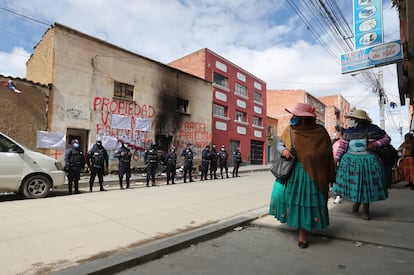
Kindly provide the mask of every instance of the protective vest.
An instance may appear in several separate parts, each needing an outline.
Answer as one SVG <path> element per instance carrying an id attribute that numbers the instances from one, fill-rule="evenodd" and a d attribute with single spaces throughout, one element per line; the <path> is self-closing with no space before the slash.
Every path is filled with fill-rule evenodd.
<path id="1" fill-rule="evenodd" d="M 74 148 L 71 148 L 70 163 L 71 166 L 77 168 L 81 167 L 82 165 L 82 161 L 83 155 L 82 151 L 79 151 Z"/>
<path id="2" fill-rule="evenodd" d="M 128 153 L 124 155 L 125 156 L 120 156 L 119 159 L 120 162 L 125 163 L 127 164 L 131 162 L 131 155 L 129 153 L 130 153 L 129 150 L 128 150 L 124 148 L 123 148 L 119 151 L 124 152 Z"/>
<path id="3" fill-rule="evenodd" d="M 158 163 L 158 153 L 154 150 L 152 149 L 148 151 L 148 153 L 147 158 L 149 163 Z"/>
<path id="4" fill-rule="evenodd" d="M 177 157 L 176 153 L 170 153 L 167 161 L 168 164 L 176 164 L 177 158 Z"/>
<path id="5" fill-rule="evenodd" d="M 191 150 L 190 150 L 186 152 L 185 159 L 188 160 L 193 160 L 193 154 Z"/>
<path id="6" fill-rule="evenodd" d="M 104 160 L 105 162 L 104 154 L 104 150 L 103 148 L 101 149 L 97 149 L 97 150 L 93 152 L 92 157 L 92 163 L 95 165 L 99 166 L 104 167 Z"/>
<path id="7" fill-rule="evenodd" d="M 227 153 L 225 151 L 221 151 L 220 154 L 220 160 L 222 161 L 226 161 L 227 159 Z"/>
<path id="8" fill-rule="evenodd" d="M 240 152 L 236 152 L 235 154 L 235 158 L 237 162 L 241 162 L 242 161 L 242 157 Z"/>

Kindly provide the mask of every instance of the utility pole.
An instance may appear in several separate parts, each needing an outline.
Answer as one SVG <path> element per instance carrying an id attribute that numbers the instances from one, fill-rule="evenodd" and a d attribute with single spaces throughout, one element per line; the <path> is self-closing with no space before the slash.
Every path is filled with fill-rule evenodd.
<path id="1" fill-rule="evenodd" d="M 384 105 L 386 104 L 386 100 L 383 87 L 383 71 L 381 67 L 379 69 L 378 76 L 378 80 L 379 100 L 380 118 L 380 128 L 384 130 L 385 128 L 385 116 Z"/>

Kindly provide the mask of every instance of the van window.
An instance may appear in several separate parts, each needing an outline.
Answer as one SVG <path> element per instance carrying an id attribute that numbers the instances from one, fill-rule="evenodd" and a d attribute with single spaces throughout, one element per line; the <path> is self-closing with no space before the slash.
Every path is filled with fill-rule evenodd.
<path id="1" fill-rule="evenodd" d="M 9 140 L 4 137 L 5 136 L 0 135 L 0 152 L 11 152 L 12 150 L 12 145 L 13 143 Z"/>

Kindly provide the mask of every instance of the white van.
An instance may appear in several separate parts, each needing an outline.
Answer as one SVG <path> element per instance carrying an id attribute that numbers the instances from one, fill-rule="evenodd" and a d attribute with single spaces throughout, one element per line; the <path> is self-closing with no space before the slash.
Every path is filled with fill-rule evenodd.
<path id="1" fill-rule="evenodd" d="M 0 132 L 0 192 L 10 192 L 19 193 L 28 198 L 42 198 L 47 196 L 53 187 L 60 186 L 65 183 L 65 174 L 62 165 L 59 161 L 40 153 L 32 151 Z"/>

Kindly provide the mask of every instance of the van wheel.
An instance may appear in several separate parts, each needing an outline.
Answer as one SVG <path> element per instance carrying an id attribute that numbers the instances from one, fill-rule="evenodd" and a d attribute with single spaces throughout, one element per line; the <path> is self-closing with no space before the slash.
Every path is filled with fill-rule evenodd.
<path id="1" fill-rule="evenodd" d="M 37 198 L 43 198 L 47 196 L 50 192 L 51 188 L 51 183 L 49 179 L 44 176 L 40 175 L 35 175 L 27 178 L 23 183 L 22 188 L 22 192 L 24 196 L 24 197 L 32 199 Z"/>

